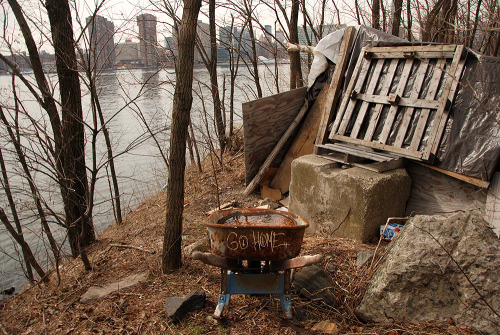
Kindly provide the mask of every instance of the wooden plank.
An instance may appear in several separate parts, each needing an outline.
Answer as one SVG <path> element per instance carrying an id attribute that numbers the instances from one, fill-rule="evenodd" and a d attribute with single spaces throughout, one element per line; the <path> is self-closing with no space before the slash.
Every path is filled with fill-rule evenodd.
<path id="1" fill-rule="evenodd" d="M 394 59 L 392 58 L 406 59 L 410 58 L 417 59 L 425 59 L 448 58 L 453 58 L 454 51 L 438 51 L 408 52 L 397 50 L 390 52 L 380 52 L 378 51 L 370 53 L 369 55 L 371 59 Z"/>
<path id="2" fill-rule="evenodd" d="M 450 52 L 454 52 L 457 45 L 442 45 L 431 45 L 413 46 L 381 47 L 367 47 L 364 49 L 368 52 L 377 52 L 388 53 L 393 52 L 396 50 L 402 52 L 425 52 L 429 51 Z M 453 55 L 450 57 L 449 58 L 453 57 Z"/>
<path id="3" fill-rule="evenodd" d="M 418 151 L 411 150 L 402 148 L 397 148 L 393 146 L 376 142 L 370 142 L 363 139 L 355 139 L 348 137 L 334 134 L 331 138 L 333 140 L 341 141 L 354 144 L 359 145 L 365 146 L 380 150 L 388 151 L 404 157 L 415 159 L 419 159 L 421 157 L 422 153 Z"/>
<path id="4" fill-rule="evenodd" d="M 343 117 L 338 130 L 337 131 L 338 134 L 345 134 L 346 129 L 355 107 L 356 103 L 356 99 L 350 98 L 353 92 L 352 89 L 349 93 L 349 90 L 344 97 L 348 102 L 347 107 L 343 113 Z M 368 74 L 368 71 L 370 67 L 370 61 L 364 61 L 358 76 L 357 75 L 356 83 L 354 87 L 354 92 L 360 92 L 362 88 Z"/>
<path id="5" fill-rule="evenodd" d="M 357 77 L 357 73 L 358 75 L 359 70 L 364 62 L 363 59 L 364 49 L 362 49 L 354 70 L 353 74 L 343 98 L 332 127 L 330 134 L 336 133 L 341 121 L 343 116 L 343 112 L 345 109 L 350 99 L 350 95 L 353 89 L 356 82 L 357 81 L 352 79 Z"/>
<path id="6" fill-rule="evenodd" d="M 398 156 L 392 155 L 385 153 L 370 151 L 369 152 L 370 148 L 361 148 L 343 144 L 337 143 L 333 144 L 328 144 L 320 145 L 320 147 L 333 151 L 354 155 L 368 159 L 376 161 L 385 161 L 399 158 Z"/>
<path id="7" fill-rule="evenodd" d="M 244 131 L 244 147 L 245 157 L 246 183 L 250 182 L 258 171 L 260 167 L 293 120 L 302 106 L 308 89 L 304 87 L 242 104 Z M 282 155 L 286 154 L 284 149 Z"/>
<path id="8" fill-rule="evenodd" d="M 354 166 L 362 168 L 368 170 L 376 172 L 383 172 L 388 171 L 404 166 L 404 160 L 401 158 L 394 160 L 369 163 L 345 162 L 343 159 L 342 155 L 337 154 L 333 153 L 330 153 L 321 157 L 323 158 L 337 162 Z"/>
<path id="9" fill-rule="evenodd" d="M 383 108 L 383 105 L 379 105 L 375 107 L 375 111 L 371 116 L 366 133 L 364 139 L 367 141 L 371 141 Z M 389 67 L 388 73 L 382 85 L 380 95 L 388 95 L 391 85 L 393 81 L 396 69 L 397 69 L 398 61 L 397 59 L 393 59 Z"/>
<path id="10" fill-rule="evenodd" d="M 433 166 L 420 162 L 415 162 L 421 165 L 431 169 L 452 177 L 474 185 L 483 188 L 488 188 L 490 183 L 491 182 L 480 179 L 464 175 L 451 171 L 446 170 Z"/>
<path id="11" fill-rule="evenodd" d="M 308 109 L 308 102 L 309 101 L 305 100 L 303 105 L 299 112 L 293 121 L 278 142 L 264 162 L 261 166 L 258 172 L 252 180 L 248 185 L 243 192 L 243 196 L 249 196 L 251 192 L 253 192 L 255 188 L 263 177 L 278 154 L 295 130 L 298 125 L 302 120 L 306 113 Z"/>
<path id="12" fill-rule="evenodd" d="M 330 87 L 325 85 L 318 96 L 303 122 L 299 131 L 295 137 L 280 165 L 278 170 L 275 175 L 270 184 L 271 188 L 278 189 L 284 194 L 288 191 L 291 178 L 291 164 L 294 159 L 304 155 L 313 153 L 315 139 L 318 131 L 321 115 L 324 109 L 325 101 Z"/>
<path id="13" fill-rule="evenodd" d="M 437 109 L 439 106 L 439 101 L 428 99 L 420 99 L 413 97 L 404 98 L 406 97 L 400 97 L 398 101 L 397 105 L 401 107 L 411 107 L 420 108 Z M 356 94 L 356 100 L 360 100 L 368 103 L 385 104 L 387 105 L 392 104 L 389 96 L 376 95 L 370 94 Z"/>
<path id="14" fill-rule="evenodd" d="M 431 154 L 436 154 L 438 148 L 441 141 L 441 137 L 443 133 L 448 117 L 449 110 L 447 109 L 448 103 L 450 107 L 455 96 L 456 90 L 465 65 L 465 57 L 462 57 L 463 53 L 464 47 L 463 45 L 459 45 L 455 54 L 455 57 L 453 61 L 454 65 L 456 61 L 456 68 L 450 70 L 450 76 L 449 81 L 450 87 L 445 97 L 444 91 L 440 99 L 440 103 L 444 106 L 442 106 L 443 110 L 441 119 L 437 127 L 436 132 L 432 140 L 432 146 L 428 146 L 429 149 L 429 153 L 425 152 L 423 157 L 427 157 Z"/>
<path id="15" fill-rule="evenodd" d="M 413 115 L 415 108 L 411 107 L 405 110 L 404 115 L 399 128 L 394 145 L 396 147 L 401 147 L 407 132 L 408 127 Z M 414 83 L 414 86 L 410 94 L 410 98 L 417 98 L 419 97 L 423 82 L 425 78 L 429 64 L 428 62 L 421 62 L 419 67 L 417 76 Z"/>
<path id="16" fill-rule="evenodd" d="M 316 144 L 324 144 L 328 125 L 332 121 L 333 117 L 332 108 L 337 104 L 344 81 L 344 77 L 350 54 L 356 31 L 354 27 L 350 26 L 345 29 L 343 38 L 340 47 L 334 72 L 331 81 L 320 123 L 316 139 Z M 314 149 L 314 153 L 317 154 L 316 149 Z"/>
<path id="17" fill-rule="evenodd" d="M 458 83 L 455 77 L 458 71 L 462 57 L 464 45 L 458 46 L 447 77 L 446 82 L 439 100 L 440 106 L 437 111 L 429 137 L 428 144 L 424 151 L 423 159 L 428 160 L 431 154 L 435 154 L 434 147 L 437 152 L 437 145 L 434 146 L 438 136 L 441 137 L 448 114 L 447 112 L 448 100 L 451 107 L 451 101 L 453 97 L 450 98 L 450 93 L 453 88 L 453 92 L 455 92 L 454 88 Z M 461 70 L 459 75 L 461 75 Z"/>
<path id="18" fill-rule="evenodd" d="M 365 99 L 361 99 L 358 94 L 357 99 L 360 100 L 364 100 L 361 106 L 355 123 L 350 135 L 350 137 L 357 138 L 360 129 L 366 114 L 369 104 Z M 384 64 L 384 59 L 378 60 L 373 72 L 370 82 L 364 95 L 373 95 L 375 88 L 380 76 L 380 74 Z"/>
<path id="19" fill-rule="evenodd" d="M 423 109 L 420 114 L 411 143 L 409 149 L 418 151 L 419 147 L 425 128 L 430 111 L 429 109 Z M 428 91 L 426 97 L 428 99 L 434 99 L 436 95 L 437 91 L 439 85 L 446 61 L 445 59 L 441 59 L 437 61 L 432 78 L 429 85 Z"/>

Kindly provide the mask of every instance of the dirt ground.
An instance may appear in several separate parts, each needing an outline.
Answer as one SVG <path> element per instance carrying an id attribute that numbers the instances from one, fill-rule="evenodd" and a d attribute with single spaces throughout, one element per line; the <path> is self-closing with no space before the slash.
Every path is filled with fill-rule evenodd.
<path id="1" fill-rule="evenodd" d="M 98 241 L 88 251 L 94 271 L 85 272 L 80 260 L 65 259 L 58 274 L 54 270 L 49 284 L 34 285 L 22 293 L 0 302 L 0 334 L 156 334 L 163 333 L 186 334 L 313 334 L 312 327 L 320 321 L 328 320 L 336 324 L 339 334 L 476 334 L 473 330 L 446 322 L 371 324 L 364 324 L 357 319 L 354 310 L 361 299 L 369 278 L 366 268 L 358 270 L 356 266 L 356 255 L 358 251 L 375 249 L 375 245 L 362 244 L 348 239 L 330 238 L 317 235 L 305 237 L 301 255 L 323 253 L 324 261 L 319 265 L 332 275 L 332 289 L 339 303 L 339 308 L 329 307 L 318 301 L 310 301 L 293 292 L 292 303 L 294 314 L 293 320 L 283 320 L 278 296 L 258 296 L 236 295 L 232 296 L 227 316 L 222 320 L 213 319 L 213 314 L 217 302 L 220 284 L 220 273 L 218 269 L 184 256 L 182 269 L 170 274 L 161 274 L 161 254 L 165 217 L 165 195 L 163 191 L 148 199 L 134 211 L 129 212 L 121 226 L 113 225 L 98 237 Z M 183 245 L 187 246 L 206 235 L 205 221 L 209 210 L 217 206 L 215 177 L 210 160 L 206 160 L 202 174 L 195 168 L 189 168 L 186 175 L 186 204 L 184 214 Z M 221 204 L 235 200 L 239 207 L 255 207 L 260 199 L 256 194 L 246 198 L 241 195 L 244 188 L 244 159 L 242 153 L 224 156 L 224 170 L 216 171 Z M 167 297 L 184 295 L 193 291 L 205 291 L 207 296 L 205 308 L 188 314 L 181 322 L 173 324 L 167 317 L 164 308 L 164 301 Z M 147 280 L 134 286 L 117 291 L 97 301 L 81 303 L 80 298 L 90 286 L 102 286 L 133 274 L 147 273 Z M 139 248 L 124 248 L 113 245 L 122 244 Z"/>

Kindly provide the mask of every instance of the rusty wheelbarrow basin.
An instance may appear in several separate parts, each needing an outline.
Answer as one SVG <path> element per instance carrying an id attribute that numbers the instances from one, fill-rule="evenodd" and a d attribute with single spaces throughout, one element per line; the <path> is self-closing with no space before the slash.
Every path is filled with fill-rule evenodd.
<path id="1" fill-rule="evenodd" d="M 295 257 L 299 254 L 305 230 L 308 226 L 307 222 L 296 214 L 268 209 L 241 208 L 215 211 L 207 220 L 207 224 L 211 246 L 211 252 L 216 255 L 233 259 L 252 260 L 265 260 L 276 261 Z"/>

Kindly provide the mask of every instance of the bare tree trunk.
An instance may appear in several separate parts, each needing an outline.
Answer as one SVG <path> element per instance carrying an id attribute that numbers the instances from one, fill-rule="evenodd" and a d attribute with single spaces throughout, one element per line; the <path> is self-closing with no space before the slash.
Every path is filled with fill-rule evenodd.
<path id="1" fill-rule="evenodd" d="M 194 148 L 196 156 L 196 161 L 198 168 L 199 172 L 203 172 L 202 166 L 201 165 L 201 161 L 198 147 L 195 135 L 193 129 L 192 123 L 190 121 L 189 127 L 190 135 Z"/>
<path id="2" fill-rule="evenodd" d="M 14 147 L 20 163 L 22 168 L 24 172 L 30 188 L 32 197 L 34 201 L 41 224 L 43 230 L 49 242 L 56 263 L 58 262 L 60 257 L 59 253 L 59 249 L 48 224 L 47 218 L 41 202 L 39 192 L 34 182 L 34 179 L 31 174 L 27 161 L 20 144 L 12 130 L 11 126 L 6 117 L 1 106 L 0 107 L 0 119 L 5 126 Z"/>
<path id="3" fill-rule="evenodd" d="M 81 250 L 95 240 L 95 234 L 91 218 L 92 214 L 89 210 L 88 197 L 89 193 L 85 161 L 85 142 L 82 107 L 81 102 L 81 94 L 73 34 L 71 13 L 68 0 L 46 0 L 45 4 L 50 23 L 53 43 L 56 57 L 56 65 L 60 88 L 62 115 L 62 133 L 64 140 L 62 154 L 65 158 L 63 164 L 63 173 L 67 181 L 63 188 L 64 205 L 68 227 L 68 234 L 73 256 L 80 254 L 85 264 L 87 262 Z"/>
<path id="4" fill-rule="evenodd" d="M 192 102 L 192 92 L 194 49 L 198 14 L 201 6 L 201 0 L 185 0 L 182 19 L 182 23 L 180 27 L 178 45 L 179 58 L 178 59 L 180 71 L 176 72 L 176 84 L 174 94 L 171 131 L 168 185 L 166 196 L 166 219 L 162 257 L 162 269 L 163 273 L 180 268 L 182 264 L 181 244 L 182 240 L 182 223 L 184 192 L 184 183 L 186 140 L 190 117 L 190 113 Z"/>
<path id="5" fill-rule="evenodd" d="M 26 268 L 26 275 L 29 281 L 33 283 L 34 278 L 30 261 L 30 257 L 27 245 L 24 239 L 22 231 L 22 227 L 19 219 L 17 209 L 15 205 L 14 199 L 13 199 L 7 172 L 5 165 L 1 147 L 0 148 L 0 167 L 2 174 L 2 186 L 7 197 L 16 229 L 17 234 L 22 238 L 21 248 L 23 253 L 23 257 Z"/>
<path id="6" fill-rule="evenodd" d="M 468 36 L 468 42 L 466 42 L 466 46 L 467 46 L 470 48 L 474 47 L 473 46 L 473 42 L 474 42 L 478 24 L 480 14 L 480 10 L 482 2 L 482 0 L 478 0 L 476 11 L 475 15 L 474 22 L 470 36 Z"/>
<path id="7" fill-rule="evenodd" d="M 302 86 L 302 75 L 300 59 L 300 54 L 297 50 L 297 52 L 290 52 L 290 89 L 294 89 Z M 289 37 L 290 43 L 294 44 L 298 44 L 298 19 L 300 3 L 300 0 L 292 0 L 292 5 L 290 19 L 289 33 Z"/>
<path id="8" fill-rule="evenodd" d="M 225 132 L 225 125 L 222 118 L 221 105 L 217 76 L 217 42 L 215 18 L 215 0 L 209 0 L 209 21 L 210 43 L 211 49 L 209 63 L 209 68 L 211 84 L 211 90 L 214 107 L 214 115 L 217 131 L 217 135 L 221 152 L 224 152 L 226 143 Z"/>
<path id="9" fill-rule="evenodd" d="M 8 219 L 3 209 L 4 208 L 0 208 L 0 220 L 4 225 L 11 235 L 16 241 L 22 247 L 23 251 L 26 250 L 28 259 L 30 263 L 38 274 L 42 281 L 46 282 L 50 281 L 41 267 L 36 260 L 29 246 L 25 241 L 22 235 L 17 233 Z"/>
<path id="10" fill-rule="evenodd" d="M 411 3 L 409 0 L 407 0 L 407 37 L 408 41 L 412 41 L 412 22 L 411 5 L 410 7 Z"/>
<path id="11" fill-rule="evenodd" d="M 392 35 L 397 36 L 399 36 L 399 32 L 401 23 L 401 18 L 402 10 L 403 0 L 394 0 L 394 5 L 395 9 L 393 14 L 392 31 Z M 409 0 L 407 0 L 408 2 L 409 4 Z"/>
<path id="12" fill-rule="evenodd" d="M 375 29 L 380 29 L 380 0 L 373 0 L 372 3 L 372 27 Z"/>

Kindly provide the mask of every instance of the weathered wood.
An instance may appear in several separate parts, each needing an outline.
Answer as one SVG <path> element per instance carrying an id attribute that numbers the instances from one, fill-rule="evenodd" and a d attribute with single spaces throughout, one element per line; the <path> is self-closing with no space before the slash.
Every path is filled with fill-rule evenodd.
<path id="1" fill-rule="evenodd" d="M 446 170 L 433 166 L 420 162 L 418 162 L 418 164 L 439 172 L 449 176 L 468 183 L 485 189 L 489 187 L 490 183 L 491 182 L 487 181 L 480 179 L 464 175 L 451 171 Z"/>
<path id="2" fill-rule="evenodd" d="M 324 144 L 328 125 L 332 121 L 333 117 L 332 109 L 337 104 L 344 81 L 344 77 L 350 54 L 356 31 L 354 27 L 347 27 L 344 32 L 344 34 L 340 48 L 334 72 L 332 76 L 329 92 L 325 104 L 320 123 L 316 139 L 316 144 Z M 314 153 L 317 154 L 316 149 L 314 149 Z"/>
<path id="3" fill-rule="evenodd" d="M 354 138 L 357 138 L 360 129 L 368 109 L 369 103 L 366 99 L 360 98 L 358 95 L 357 100 L 363 100 L 363 102 L 357 116 L 356 121 L 350 136 Z M 384 60 L 380 58 L 377 62 L 375 69 L 373 73 L 373 77 L 379 77 L 384 64 Z M 372 95 L 376 87 L 377 81 L 373 79 L 368 86 L 367 90 L 366 95 Z"/>
<path id="4" fill-rule="evenodd" d="M 460 60 L 457 70 L 455 73 L 454 84 L 451 89 L 449 95 L 449 99 L 450 105 L 454 98 L 465 64 L 465 58 L 464 58 Z M 442 118 L 441 123 L 439 127 L 438 134 L 440 134 L 438 139 L 435 140 L 432 149 L 432 153 L 436 153 L 438 149 L 438 147 L 441 141 L 442 134 L 448 118 L 449 110 L 445 109 L 444 113 L 447 114 Z"/>
<path id="5" fill-rule="evenodd" d="M 382 172 L 398 168 L 404 165 L 404 161 L 402 157 L 382 152 L 375 152 L 368 148 L 357 147 L 340 143 L 333 144 L 326 144 L 318 146 L 320 148 L 328 149 L 327 155 L 322 157 L 330 160 L 359 167 L 377 172 Z M 368 159 L 371 162 L 367 162 Z"/>
<path id="6" fill-rule="evenodd" d="M 391 106 L 388 114 L 381 134 L 378 141 L 385 144 L 393 124 L 394 119 L 399 107 L 398 105 L 391 104 Z M 403 95 L 405 87 L 406 87 L 413 64 L 414 59 L 407 59 L 397 87 L 395 94 L 399 96 Z"/>
<path id="7" fill-rule="evenodd" d="M 464 46 L 458 46 L 454 57 L 450 67 L 447 73 L 446 81 L 439 99 L 440 107 L 437 109 L 433 124 L 429 134 L 428 144 L 424 150 L 423 159 L 428 160 L 431 154 L 436 153 L 431 150 L 436 146 L 434 146 L 436 139 L 441 137 L 444 126 L 444 122 L 442 125 L 442 120 L 447 118 L 448 115 L 447 110 L 449 104 L 451 107 L 451 100 L 448 105 L 449 95 L 451 90 L 459 83 L 455 81 L 456 72 L 460 64 L 459 64 L 462 57 L 463 50 Z M 441 129 L 441 133 L 438 133 Z"/>
<path id="8" fill-rule="evenodd" d="M 288 192 L 291 179 L 291 164 L 293 160 L 301 156 L 312 153 L 314 148 L 314 143 L 318 130 L 322 111 L 324 110 L 325 102 L 329 90 L 329 86 L 325 85 L 316 99 L 313 105 L 304 120 L 299 131 L 295 137 L 280 166 L 270 184 L 271 189 L 279 189 L 282 194 Z"/>
<path id="9" fill-rule="evenodd" d="M 267 158 L 261 166 L 258 172 L 243 192 L 243 195 L 248 196 L 253 191 L 267 171 L 274 160 L 278 154 L 295 130 L 298 125 L 302 120 L 306 113 L 308 109 L 308 101 L 304 99 L 304 104 L 295 118 L 278 142 Z"/>
<path id="10" fill-rule="evenodd" d="M 356 100 L 362 101 L 368 105 L 368 103 L 384 104 L 389 105 L 395 105 L 401 107 L 408 107 L 421 108 L 436 109 L 440 106 L 439 101 L 434 100 L 430 99 L 420 99 L 412 97 L 407 98 L 401 97 L 397 100 L 397 104 L 395 101 L 391 102 L 391 97 L 387 96 L 368 94 L 356 94 Z"/>
<path id="11" fill-rule="evenodd" d="M 431 45 L 414 47 L 394 47 L 382 48 L 378 47 L 364 48 L 345 94 L 329 136 L 329 140 L 345 142 L 388 151 L 406 157 L 424 161 L 430 160 L 437 151 L 448 115 L 448 109 L 452 102 L 463 67 L 461 56 L 463 52 L 463 46 L 438 46 Z M 428 68 L 431 63 L 436 63 L 433 73 L 424 98 L 420 98 L 424 80 L 428 75 Z M 382 77 L 381 67 L 385 61 L 377 52 L 381 52 L 391 60 L 386 76 Z M 396 69 L 402 65 L 402 71 L 398 79 L 394 79 Z M 409 137 L 410 145 L 403 145 L 405 137 Z M 409 79 L 414 72 L 415 79 L 409 82 Z M 368 108 L 372 108 L 368 119 L 367 120 Z M 453 57 L 447 64 L 445 60 Z M 415 117 L 416 110 L 421 112 Z M 407 136 L 408 129 L 413 130 Z M 446 69 L 447 76 L 442 76 Z M 394 91 L 389 90 L 396 85 Z M 437 61 L 430 59 L 438 57 Z M 424 134 L 426 139 L 423 143 Z"/>
<path id="12" fill-rule="evenodd" d="M 382 111 L 383 105 L 378 105 L 375 107 L 375 111 L 370 118 L 367 130 L 364 137 L 364 140 L 371 141 L 380 117 Z M 393 59 L 389 67 L 388 73 L 382 85 L 380 95 L 388 95 L 390 88 L 391 84 L 393 81 L 394 77 L 397 67 L 398 63 L 398 59 Z"/>
<path id="13" fill-rule="evenodd" d="M 245 163 L 246 175 L 245 177 L 247 184 L 254 178 L 260 167 L 266 159 L 294 119 L 304 102 L 307 92 L 307 88 L 303 87 L 297 89 L 242 104 L 244 131 L 244 145 Z M 281 155 L 285 155 L 285 149 L 277 155 L 279 161 Z M 280 166 L 278 161 L 276 167 Z"/>

